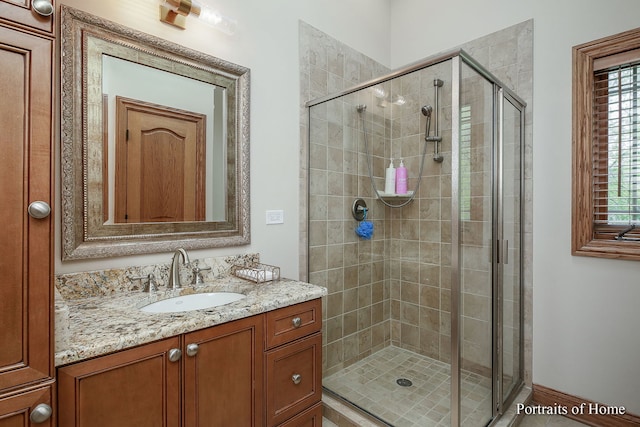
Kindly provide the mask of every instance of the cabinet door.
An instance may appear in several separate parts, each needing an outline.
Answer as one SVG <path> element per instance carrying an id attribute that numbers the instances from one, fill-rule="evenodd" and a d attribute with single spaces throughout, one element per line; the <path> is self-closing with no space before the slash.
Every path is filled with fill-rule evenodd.
<path id="1" fill-rule="evenodd" d="M 169 355 L 171 349 L 179 349 L 180 339 L 175 337 L 64 367 L 58 369 L 58 427 L 180 427 L 180 360 L 171 361 Z"/>
<path id="2" fill-rule="evenodd" d="M 41 388 L 0 399 L 0 427 L 50 427 L 55 426 L 53 415 L 47 419 L 35 420 L 39 422 L 31 422 L 30 417 L 33 410 L 39 405 L 45 405 L 49 408 L 53 407 L 51 386 Z"/>
<path id="3" fill-rule="evenodd" d="M 53 222 L 50 215 L 37 219 L 27 215 L 30 202 L 43 201 L 50 205 L 52 197 L 52 79 L 51 75 L 52 41 L 20 32 L 0 25 L 0 243 L 0 344 L 0 393 L 24 385 L 38 382 L 53 376 L 53 351 L 50 338 L 53 323 L 50 303 L 52 296 L 52 248 Z"/>
<path id="4" fill-rule="evenodd" d="M 52 33 L 54 28 L 54 22 L 53 15 L 47 16 L 40 15 L 32 6 L 32 0 L 0 0 L 0 21 L 7 20 L 20 25 L 24 25 L 37 30 Z M 55 8 L 53 0 L 49 0 L 52 8 Z"/>
<path id="5" fill-rule="evenodd" d="M 263 316 L 254 316 L 207 329 L 190 333 L 185 335 L 186 354 L 184 358 L 185 373 L 184 390 L 184 425 L 192 427 L 257 427 L 262 425 L 262 376 Z"/>

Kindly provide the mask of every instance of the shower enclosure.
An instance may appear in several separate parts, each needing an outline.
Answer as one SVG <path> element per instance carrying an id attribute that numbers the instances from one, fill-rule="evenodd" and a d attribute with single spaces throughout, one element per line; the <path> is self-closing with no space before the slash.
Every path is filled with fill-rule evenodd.
<path id="1" fill-rule="evenodd" d="M 325 306 L 323 383 L 325 390 L 391 426 L 485 426 L 497 420 L 523 383 L 522 316 L 522 223 L 524 102 L 465 52 L 458 50 L 431 58 L 343 92 L 309 102 L 308 281 L 327 285 L 328 293 Z M 408 195 L 384 194 L 385 171 L 392 157 L 396 167 L 402 158 L 408 170 Z M 374 226 L 370 238 L 358 236 L 355 210 Z"/>

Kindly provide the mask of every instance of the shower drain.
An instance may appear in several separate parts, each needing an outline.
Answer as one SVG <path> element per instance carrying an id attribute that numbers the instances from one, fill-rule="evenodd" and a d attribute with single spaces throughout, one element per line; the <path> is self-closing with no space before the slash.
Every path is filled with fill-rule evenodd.
<path id="1" fill-rule="evenodd" d="M 403 387 L 407 387 L 412 386 L 412 381 L 408 379 L 404 378 L 400 378 L 396 380 L 396 382 L 397 384 Z"/>

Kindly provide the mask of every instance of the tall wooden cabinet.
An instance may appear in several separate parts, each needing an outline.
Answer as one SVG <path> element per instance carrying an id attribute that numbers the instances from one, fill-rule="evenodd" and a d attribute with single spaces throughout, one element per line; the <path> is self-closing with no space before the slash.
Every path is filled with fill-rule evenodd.
<path id="1" fill-rule="evenodd" d="M 53 364 L 53 323 L 52 319 L 53 287 L 52 283 L 53 269 L 52 254 L 53 222 L 49 212 L 53 193 L 53 154 L 52 110 L 53 100 L 52 69 L 54 38 L 52 16 L 42 17 L 33 10 L 30 0 L 0 0 L 0 427 L 37 425 L 44 426 L 53 425 L 52 418 L 47 414 L 52 406 Z"/>

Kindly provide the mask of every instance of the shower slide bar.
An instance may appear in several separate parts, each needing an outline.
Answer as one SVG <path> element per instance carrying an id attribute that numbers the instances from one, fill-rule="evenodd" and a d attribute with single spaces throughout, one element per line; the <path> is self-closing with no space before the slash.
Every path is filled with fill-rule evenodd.
<path id="1" fill-rule="evenodd" d="M 444 84 L 443 80 L 435 78 L 433 83 L 434 85 L 435 110 L 436 112 L 435 117 L 434 136 L 429 136 L 428 126 L 425 132 L 425 142 L 434 142 L 434 149 L 433 160 L 438 163 L 443 163 L 444 157 L 440 153 L 440 143 L 442 142 L 442 138 L 439 132 L 439 89 Z M 431 106 L 424 106 L 422 109 L 422 113 L 429 118 L 431 117 Z"/>

